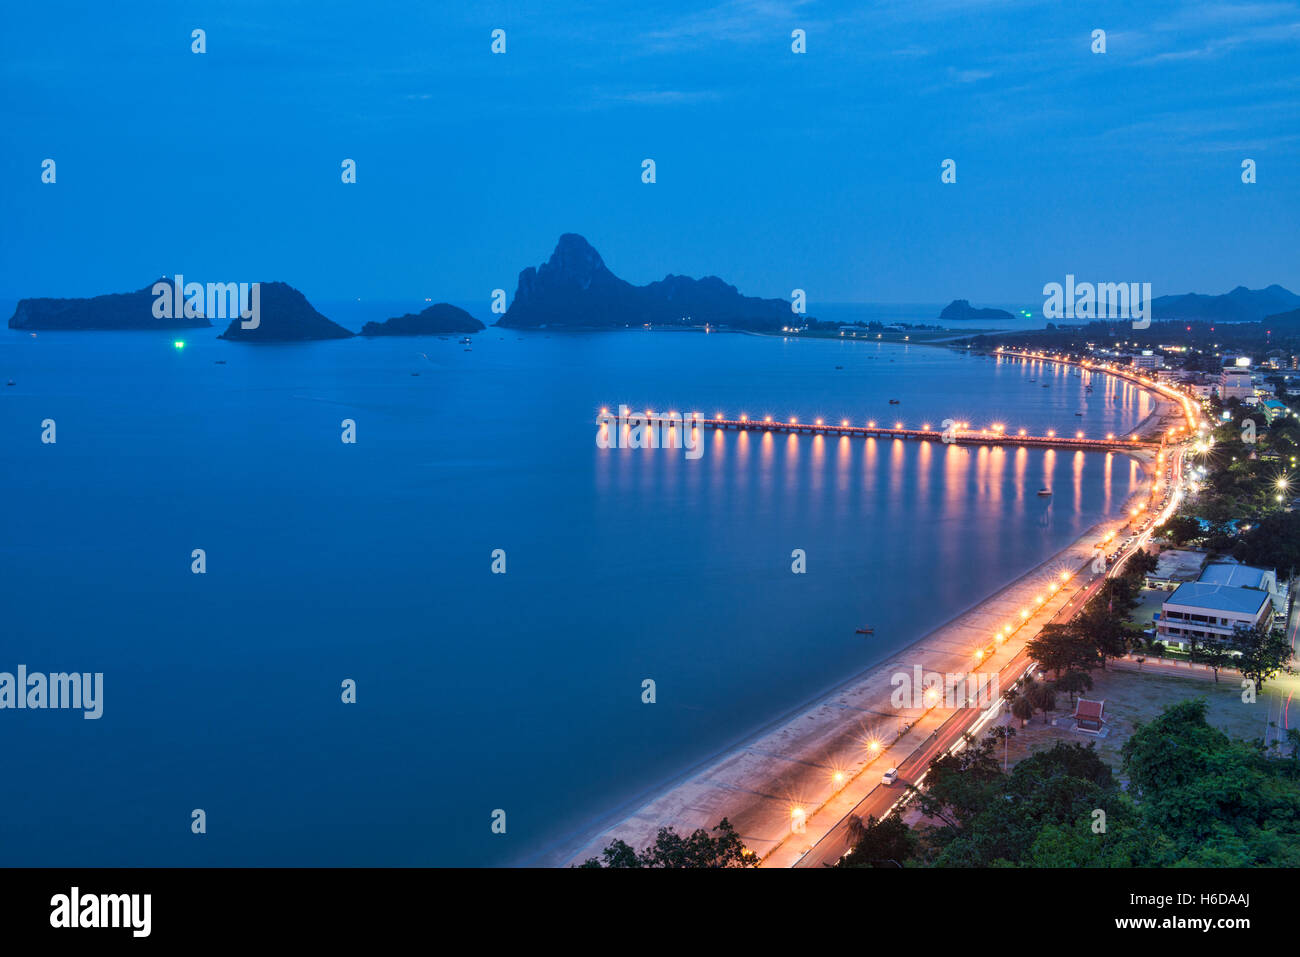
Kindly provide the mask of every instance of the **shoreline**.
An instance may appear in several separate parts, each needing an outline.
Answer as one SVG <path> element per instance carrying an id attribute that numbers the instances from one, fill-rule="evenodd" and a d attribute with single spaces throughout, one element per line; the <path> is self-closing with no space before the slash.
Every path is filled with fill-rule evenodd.
<path id="1" fill-rule="evenodd" d="M 1091 560 L 1095 542 L 1106 529 L 1126 526 L 1129 507 L 1150 493 L 1137 491 L 1111 516 L 1100 519 L 1069 544 L 903 647 L 766 722 L 739 739 L 661 783 L 620 804 L 515 863 L 527 866 L 569 866 L 597 856 L 612 841 L 620 838 L 639 850 L 653 842 L 660 827 L 671 826 L 681 835 L 699 828 L 710 830 L 726 816 L 748 846 L 769 862 L 790 866 L 791 807 L 807 808 L 808 823 L 827 806 L 843 804 L 848 791 L 872 791 L 869 769 L 899 766 L 953 710 L 944 708 L 889 709 L 894 676 L 919 668 L 942 674 L 966 673 L 971 665 L 970 647 L 984 643 L 995 629 L 1043 590 L 1047 572 L 1054 581 L 1062 571 L 1077 572 Z M 991 667 L 1002 668 L 1039 629 L 1023 627 L 988 659 Z M 1178 414 L 1177 402 L 1136 382 L 1154 399 L 1154 409 L 1133 428 L 1135 432 L 1170 414 Z M 1151 451 L 1118 451 L 1138 463 L 1147 482 L 1155 471 Z M 863 731 L 882 741 L 878 752 L 865 756 Z M 1061 601 L 1049 600 L 1040 607 L 1044 613 L 1067 605 L 1067 589 L 1060 589 Z M 1037 611 L 1026 624 L 1040 621 Z"/>

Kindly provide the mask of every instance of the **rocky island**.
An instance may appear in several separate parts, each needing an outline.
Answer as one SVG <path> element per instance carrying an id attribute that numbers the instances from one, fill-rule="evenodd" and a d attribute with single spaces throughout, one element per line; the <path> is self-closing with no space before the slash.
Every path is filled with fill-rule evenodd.
<path id="1" fill-rule="evenodd" d="M 28 298 L 20 300 L 8 324 L 9 328 L 27 330 L 81 330 L 85 331 L 162 330 L 210 327 L 212 323 L 202 315 L 173 318 L 156 316 L 154 309 L 155 296 L 153 292 L 154 282 L 135 292 L 108 294 L 87 298 Z M 160 282 L 171 282 L 164 278 Z"/>
<path id="2" fill-rule="evenodd" d="M 945 321 L 989 320 L 998 321 L 1010 320 L 1014 318 L 1010 312 L 993 308 L 978 308 L 972 307 L 969 301 L 964 299 L 957 299 L 944 308 L 938 318 Z"/>
<path id="3" fill-rule="evenodd" d="M 416 314 L 408 314 L 388 319 L 383 322 L 366 322 L 360 333 L 361 336 L 415 336 L 460 333 L 474 333 L 484 329 L 485 325 L 464 310 L 447 303 L 437 303 Z"/>
<path id="4" fill-rule="evenodd" d="M 259 299 L 255 328 L 245 328 L 240 318 L 233 319 L 219 338 L 232 341 L 275 343 L 353 338 L 355 334 L 325 317 L 313 307 L 302 293 L 283 282 L 264 282 L 259 284 Z"/>
<path id="5" fill-rule="evenodd" d="M 749 330 L 770 330 L 805 321 L 804 317 L 792 313 L 790 300 L 742 296 L 735 287 L 712 275 L 699 279 L 676 275 L 639 287 L 613 275 L 597 252 L 580 234 L 563 234 L 548 262 L 536 268 L 529 267 L 520 272 L 514 300 L 497 325 L 522 329 L 546 327 L 589 328 L 616 328 L 635 325 L 724 326 Z"/>

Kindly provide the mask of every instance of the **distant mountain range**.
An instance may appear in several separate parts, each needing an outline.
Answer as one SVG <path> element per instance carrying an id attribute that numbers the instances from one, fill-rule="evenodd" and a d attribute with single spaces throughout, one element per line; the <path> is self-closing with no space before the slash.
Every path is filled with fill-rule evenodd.
<path id="1" fill-rule="evenodd" d="M 1152 300 L 1152 316 L 1157 319 L 1218 321 L 1223 322 L 1260 322 L 1267 316 L 1300 307 L 1300 297 L 1279 285 L 1274 284 L 1262 289 L 1253 291 L 1241 285 L 1222 295 L 1188 294 L 1158 297 Z"/>
<path id="2" fill-rule="evenodd" d="M 155 317 L 154 312 L 155 297 L 152 291 L 154 282 L 135 292 L 108 294 L 87 298 L 30 298 L 20 300 L 8 324 L 8 328 L 28 330 L 168 330 L 209 327 L 212 323 L 204 316 L 175 318 Z"/>
<path id="3" fill-rule="evenodd" d="M 1009 320 L 1014 318 L 1010 312 L 994 308 L 976 308 L 971 306 L 968 300 L 962 299 L 957 299 L 944 308 L 940 314 L 939 319 L 948 321 L 985 320 Z"/>
<path id="4" fill-rule="evenodd" d="M 771 330 L 806 320 L 792 312 L 790 300 L 742 296 L 735 287 L 714 276 L 697 279 L 670 274 L 660 281 L 639 287 L 617 277 L 607 268 L 598 252 L 579 234 L 563 234 L 549 260 L 538 268 L 529 267 L 520 272 L 513 302 L 497 324 L 504 327 L 524 329 L 544 327 L 611 328 L 649 324 L 717 325 L 750 330 Z"/>
<path id="5" fill-rule="evenodd" d="M 521 271 L 513 301 L 497 325 L 509 328 L 616 328 L 645 325 L 709 325 L 764 332 L 795 324 L 819 325 L 816 320 L 792 313 L 789 300 L 745 296 L 716 276 L 696 279 L 673 274 L 644 286 L 636 286 L 612 274 L 599 254 L 581 235 L 563 234 L 547 263 Z M 155 316 L 152 284 L 138 291 L 85 298 L 32 298 L 20 300 L 8 324 L 13 329 L 46 330 L 171 330 L 212 326 L 205 316 L 170 318 Z M 1157 297 L 1151 304 L 1155 319 L 1221 322 L 1295 322 L 1300 316 L 1300 296 L 1276 284 L 1257 291 L 1240 286 L 1222 295 L 1189 294 Z M 246 330 L 239 319 L 233 320 L 219 338 L 248 342 L 279 342 L 351 338 L 356 334 L 320 314 L 299 291 L 283 282 L 261 283 L 259 327 Z M 464 310 L 440 302 L 418 313 L 365 324 L 362 336 L 421 335 L 477 332 L 485 327 Z M 939 320 L 1004 320 L 1015 318 L 1005 310 L 972 307 L 968 300 L 957 299 L 942 310 Z"/>

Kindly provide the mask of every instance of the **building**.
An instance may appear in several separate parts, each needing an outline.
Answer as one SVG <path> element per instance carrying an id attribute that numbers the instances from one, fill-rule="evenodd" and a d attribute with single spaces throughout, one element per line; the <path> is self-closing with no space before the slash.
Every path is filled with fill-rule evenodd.
<path id="1" fill-rule="evenodd" d="M 1278 418 L 1288 415 L 1290 411 L 1286 405 L 1276 399 L 1265 399 L 1261 405 L 1261 410 L 1267 422 L 1271 424 Z"/>
<path id="2" fill-rule="evenodd" d="M 1162 605 L 1162 616 L 1157 628 L 1159 640 L 1166 644 L 1186 648 L 1194 642 L 1203 643 L 1213 638 L 1229 638 L 1271 622 L 1274 601 L 1268 591 L 1198 581 L 1181 584 Z"/>
<path id="3" fill-rule="evenodd" d="M 1163 367 L 1163 357 L 1155 354 L 1150 350 L 1145 350 L 1138 354 L 1133 354 L 1128 357 L 1130 361 L 1131 366 L 1136 369 L 1155 370 Z"/>
<path id="4" fill-rule="evenodd" d="M 1236 367 L 1224 367 L 1220 375 L 1218 390 L 1220 400 L 1225 401 L 1235 398 L 1241 400 L 1254 397 L 1254 387 L 1252 378 L 1248 369 Z"/>
<path id="5" fill-rule="evenodd" d="M 1076 729 L 1083 731 L 1099 732 L 1104 722 L 1104 700 L 1098 701 L 1088 700 L 1080 698 L 1077 703 L 1074 715 L 1076 722 Z"/>
<path id="6" fill-rule="evenodd" d="M 1287 590 L 1279 587 L 1275 570 L 1246 565 L 1234 562 L 1217 562 L 1206 565 L 1197 581 L 1209 584 L 1225 585 L 1253 589 L 1266 592 L 1273 602 L 1276 612 L 1285 608 Z"/>
<path id="7" fill-rule="evenodd" d="M 1207 555 L 1203 552 L 1181 549 L 1167 549 L 1159 554 L 1157 567 L 1146 575 L 1145 581 L 1146 587 L 1172 589 L 1184 583 L 1197 580 L 1202 571 Z"/>

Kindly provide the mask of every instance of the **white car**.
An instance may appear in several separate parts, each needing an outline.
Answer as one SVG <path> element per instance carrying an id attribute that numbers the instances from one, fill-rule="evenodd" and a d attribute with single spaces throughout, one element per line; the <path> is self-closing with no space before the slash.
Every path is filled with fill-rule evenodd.
<path id="1" fill-rule="evenodd" d="M 897 768 L 890 768 L 882 774 L 882 784 L 886 786 L 892 786 L 898 780 L 898 772 Z"/>

